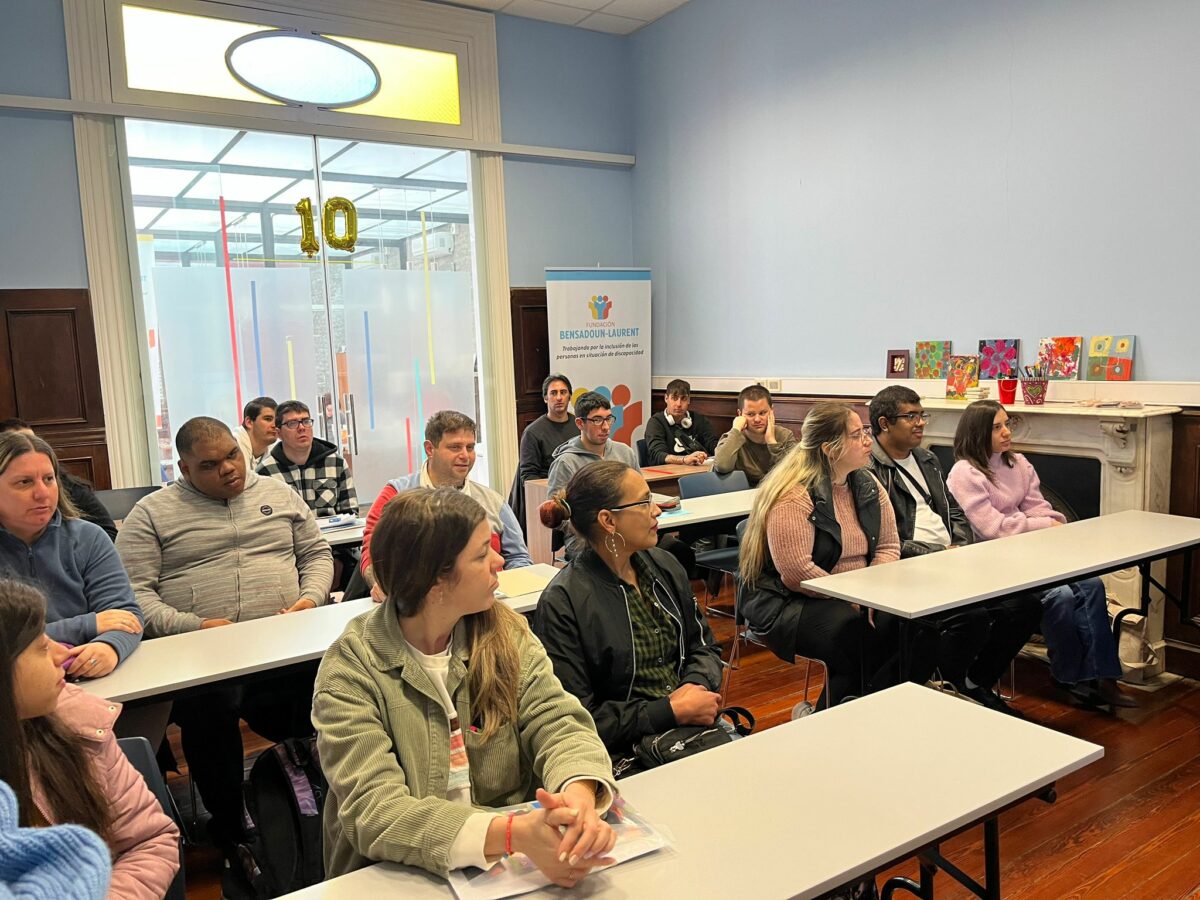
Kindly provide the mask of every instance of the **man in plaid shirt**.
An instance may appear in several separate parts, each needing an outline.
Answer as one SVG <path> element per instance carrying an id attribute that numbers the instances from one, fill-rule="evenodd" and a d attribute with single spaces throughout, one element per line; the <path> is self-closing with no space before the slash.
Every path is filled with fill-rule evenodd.
<path id="1" fill-rule="evenodd" d="M 276 411 L 276 420 L 280 441 L 271 450 L 257 469 L 258 474 L 282 479 L 297 491 L 314 514 L 319 517 L 340 514 L 358 515 L 358 503 L 351 473 L 334 444 L 314 437 L 312 417 L 307 406 L 296 400 L 289 400 L 279 405 Z"/>

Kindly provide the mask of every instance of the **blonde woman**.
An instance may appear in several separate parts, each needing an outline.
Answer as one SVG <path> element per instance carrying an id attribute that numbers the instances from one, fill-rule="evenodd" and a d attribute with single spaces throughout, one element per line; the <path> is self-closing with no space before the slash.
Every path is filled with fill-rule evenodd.
<path id="1" fill-rule="evenodd" d="M 378 860 L 416 865 L 438 874 L 466 866 L 486 867 L 505 853 L 522 852 L 556 885 L 574 886 L 596 865 L 606 863 L 616 835 L 601 818 L 615 794 L 610 760 L 589 715 L 575 698 L 564 691 L 541 644 L 530 633 L 524 619 L 493 598 L 504 559 L 493 549 L 491 528 L 482 506 L 456 488 L 418 489 L 397 495 L 384 509 L 373 536 L 373 569 L 386 601 L 352 622 L 323 658 L 312 708 L 321 761 L 330 786 L 323 817 L 326 877 L 334 877 Z M 516 817 L 493 810 L 536 797 L 542 808 Z"/>
<path id="2" fill-rule="evenodd" d="M 871 431 L 846 404 L 826 402 L 815 405 L 805 417 L 800 443 L 761 481 L 741 547 L 742 614 L 776 654 L 791 663 L 797 654 L 823 661 L 829 674 L 823 698 L 826 706 L 863 691 L 863 638 L 876 639 L 854 606 L 843 601 L 813 595 L 800 586 L 804 580 L 898 560 L 900 547 L 894 514 L 885 491 L 866 468 L 871 456 Z"/>

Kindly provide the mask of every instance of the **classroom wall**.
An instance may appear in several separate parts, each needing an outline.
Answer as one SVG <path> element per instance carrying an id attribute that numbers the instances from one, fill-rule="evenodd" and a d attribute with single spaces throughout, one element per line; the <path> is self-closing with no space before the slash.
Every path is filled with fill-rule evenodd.
<path id="1" fill-rule="evenodd" d="M 1022 337 L 1027 358 L 1042 335 L 1127 332 L 1137 334 L 1137 378 L 1196 381 L 1195 330 L 1200 264 L 1195 242 L 1200 205 L 1200 118 L 1196 114 L 1200 5 L 1184 0 L 1054 2 L 963 0 L 806 0 L 693 0 L 631 38 L 634 126 L 633 243 L 637 262 L 654 267 L 654 370 L 656 374 L 882 376 L 887 348 L 911 347 L 917 339 L 952 339 L 958 352 L 974 352 L 981 337 Z"/>
<path id="2" fill-rule="evenodd" d="M 500 14 L 496 20 L 503 141 L 508 143 L 618 153 L 633 153 L 632 110 L 630 95 L 629 42 L 624 38 Z M 632 247 L 632 172 L 628 169 L 571 162 L 508 158 L 504 164 L 510 284 L 516 287 L 544 285 L 544 267 L 586 265 L 623 266 L 636 264 Z"/>
<path id="3" fill-rule="evenodd" d="M 87 280 L 72 122 L 70 115 L 0 110 L 0 212 L 4 219 L 0 232 L 0 288 L 87 287 Z M 63 98 L 70 96 L 62 8 L 59 0 L 7 0 L 0 8 L 0 93 Z"/>

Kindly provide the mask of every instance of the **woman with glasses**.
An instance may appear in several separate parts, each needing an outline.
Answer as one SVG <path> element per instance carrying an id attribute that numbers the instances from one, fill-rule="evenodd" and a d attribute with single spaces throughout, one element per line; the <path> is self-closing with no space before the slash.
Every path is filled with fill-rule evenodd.
<path id="1" fill-rule="evenodd" d="M 713 725 L 720 706 L 721 656 L 682 566 L 670 553 L 657 548 L 659 510 L 642 475 L 618 461 L 600 461 L 586 465 L 540 509 L 542 523 L 553 528 L 568 522 L 586 545 L 543 592 L 536 612 L 534 628 L 546 648 L 559 680 L 591 713 L 603 743 L 613 756 L 627 756 L 637 740 L 682 725 Z"/>
<path id="2" fill-rule="evenodd" d="M 853 604 L 808 593 L 801 585 L 805 580 L 898 560 L 900 547 L 892 505 L 877 480 L 866 468 L 871 456 L 871 431 L 848 405 L 826 402 L 815 405 L 804 418 L 800 443 L 761 481 L 741 546 L 740 573 L 742 584 L 741 613 L 777 656 L 791 663 L 797 654 L 824 662 L 828 680 L 822 697 L 826 706 L 879 685 L 873 678 L 864 686 L 864 638 L 869 638 L 868 657 L 875 657 L 878 638 L 874 625 L 883 623 L 883 614 L 869 613 L 865 624 Z"/>
<path id="3" fill-rule="evenodd" d="M 988 540 L 1064 525 L 1065 517 L 1047 502 L 1041 492 L 1039 479 L 1031 463 L 1021 454 L 1012 451 L 1012 434 L 1006 409 L 996 401 L 986 400 L 969 404 L 959 420 L 954 439 L 955 463 L 946 480 L 971 524 L 976 540 Z M 1052 676 L 1057 683 L 1087 705 L 1133 707 L 1137 703 L 1122 694 L 1116 682 L 1123 673 L 1109 619 L 1103 582 L 1096 577 L 1052 589 L 1042 594 L 1041 630 L 1049 653 Z"/>

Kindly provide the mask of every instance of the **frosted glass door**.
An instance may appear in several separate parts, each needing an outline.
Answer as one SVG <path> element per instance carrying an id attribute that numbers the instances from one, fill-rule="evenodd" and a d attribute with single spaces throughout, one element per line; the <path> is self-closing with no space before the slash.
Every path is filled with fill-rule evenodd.
<path id="1" fill-rule="evenodd" d="M 328 249 L 328 259 L 334 350 L 340 371 L 338 405 L 348 424 L 345 447 L 355 460 L 355 477 L 364 506 L 389 479 L 412 472 L 422 464 L 424 420 L 438 410 L 455 409 L 475 418 L 483 435 L 477 386 L 478 343 L 470 214 L 469 159 L 465 152 L 358 142 L 321 168 L 322 202 L 335 195 L 352 200 L 358 212 L 358 241 L 353 253 Z M 486 481 L 485 447 L 482 442 L 473 478 Z M 319 154 L 327 156 L 325 139 L 318 139 Z"/>

